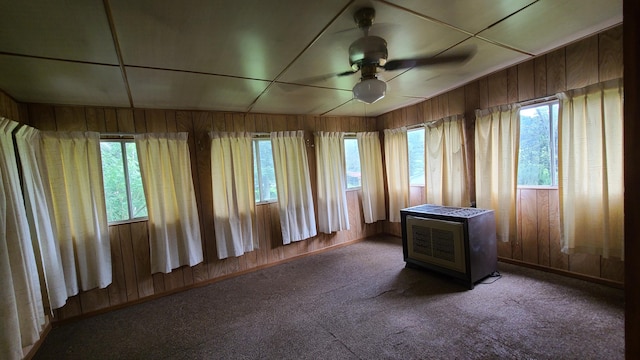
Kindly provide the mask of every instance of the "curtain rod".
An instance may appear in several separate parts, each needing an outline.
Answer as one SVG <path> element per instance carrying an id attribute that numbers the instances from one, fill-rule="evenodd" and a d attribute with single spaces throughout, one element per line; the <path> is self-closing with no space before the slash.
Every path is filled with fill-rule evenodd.
<path id="1" fill-rule="evenodd" d="M 558 99 L 557 95 L 552 95 L 546 97 L 528 100 L 520 102 L 515 103 L 522 107 L 531 105 L 540 104 L 552 101 L 558 100 Z"/>

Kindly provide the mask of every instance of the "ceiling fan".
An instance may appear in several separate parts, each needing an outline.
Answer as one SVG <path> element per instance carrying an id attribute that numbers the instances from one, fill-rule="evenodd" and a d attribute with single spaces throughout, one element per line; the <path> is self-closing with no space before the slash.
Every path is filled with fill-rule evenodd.
<path id="1" fill-rule="evenodd" d="M 349 48 L 349 58 L 351 70 L 336 74 L 334 76 L 346 76 L 354 74 L 360 71 L 361 75 L 360 80 L 353 88 L 354 99 L 371 104 L 385 97 L 387 85 L 383 80 L 378 79 L 378 70 L 395 70 L 439 64 L 450 64 L 461 63 L 471 58 L 475 52 L 471 51 L 445 56 L 433 56 L 414 58 L 387 60 L 388 56 L 387 43 L 384 39 L 378 36 L 369 35 L 369 30 L 374 22 L 375 10 L 367 7 L 358 10 L 354 15 L 354 19 L 359 29 L 363 30 L 364 36 L 353 42 Z"/>

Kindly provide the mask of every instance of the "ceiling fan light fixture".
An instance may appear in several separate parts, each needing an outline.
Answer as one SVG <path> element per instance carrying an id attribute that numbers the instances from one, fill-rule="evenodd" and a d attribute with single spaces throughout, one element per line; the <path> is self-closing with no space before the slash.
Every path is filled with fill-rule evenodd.
<path id="1" fill-rule="evenodd" d="M 372 104 L 381 99 L 385 96 L 387 85 L 385 82 L 376 78 L 370 78 L 368 79 L 363 79 L 353 87 L 353 92 L 354 98 L 360 101 L 368 104 Z"/>

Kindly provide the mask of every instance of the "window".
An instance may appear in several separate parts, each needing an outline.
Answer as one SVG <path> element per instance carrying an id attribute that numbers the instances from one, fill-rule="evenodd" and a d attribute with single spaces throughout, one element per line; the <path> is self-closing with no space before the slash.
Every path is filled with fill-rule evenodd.
<path id="1" fill-rule="evenodd" d="M 425 185 L 425 132 L 424 128 L 420 128 L 407 131 L 408 159 L 409 165 L 408 163 L 410 185 L 414 186 Z"/>
<path id="2" fill-rule="evenodd" d="M 518 186 L 557 186 L 558 142 L 558 101 L 528 107 L 520 109 L 520 134 L 518 168 Z"/>
<path id="3" fill-rule="evenodd" d="M 357 140 L 355 137 L 344 138 L 345 156 L 346 185 L 347 189 L 352 189 L 361 187 L 361 172 L 359 152 Z"/>
<path id="4" fill-rule="evenodd" d="M 254 181 L 255 199 L 256 203 L 265 202 L 277 201 L 277 191 L 274 167 L 271 139 L 259 139 L 255 138 L 253 142 L 254 174 Z"/>
<path id="5" fill-rule="evenodd" d="M 139 167 L 137 153 L 135 143 L 131 140 L 101 140 L 100 144 L 101 152 L 105 198 L 107 213 L 107 218 L 109 223 L 120 222 L 143 218 L 147 218 L 147 211 L 146 202 Z"/>

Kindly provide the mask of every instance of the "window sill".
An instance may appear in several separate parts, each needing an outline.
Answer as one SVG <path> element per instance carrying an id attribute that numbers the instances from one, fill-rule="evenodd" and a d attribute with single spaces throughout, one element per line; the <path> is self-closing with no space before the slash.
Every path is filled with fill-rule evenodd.
<path id="1" fill-rule="evenodd" d="M 129 224 L 133 223 L 144 222 L 148 221 L 148 217 L 144 217 L 142 218 L 138 218 L 125 220 L 119 221 L 110 222 L 109 221 L 108 226 L 115 226 Z"/>

